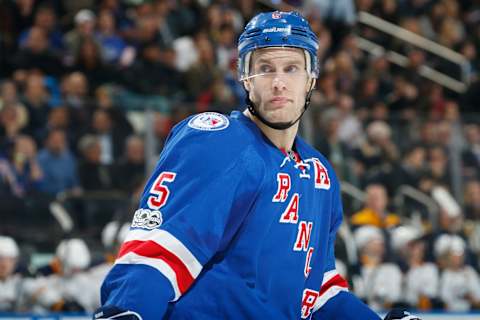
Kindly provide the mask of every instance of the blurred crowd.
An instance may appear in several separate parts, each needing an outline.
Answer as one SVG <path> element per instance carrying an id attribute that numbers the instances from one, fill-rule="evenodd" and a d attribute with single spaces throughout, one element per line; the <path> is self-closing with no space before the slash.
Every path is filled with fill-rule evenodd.
<path id="1" fill-rule="evenodd" d="M 123 232 L 119 224 L 130 220 L 136 200 L 148 173 L 148 155 L 158 155 L 171 126 L 193 113 L 213 110 L 224 113 L 243 108 L 245 93 L 237 78 L 236 41 L 246 22 L 259 11 L 271 10 L 272 6 L 304 12 L 320 40 L 319 57 L 323 68 L 306 117 L 310 127 L 301 129 L 333 164 L 342 181 L 360 192 L 344 192 L 345 222 L 340 231 L 337 246 L 338 266 L 357 295 L 379 310 L 398 305 L 425 310 L 438 309 L 466 311 L 480 307 L 480 115 L 475 111 L 480 102 L 480 1 L 432 0 L 302 0 L 292 1 L 214 0 L 0 0 L 0 213 L 0 311 L 94 310 L 98 301 L 98 287 Z M 468 67 L 462 69 L 427 52 L 355 21 L 359 11 L 366 11 L 458 52 L 468 60 Z M 468 87 L 464 93 L 454 92 L 421 76 L 419 70 L 426 65 L 454 78 L 464 77 Z M 357 43 L 360 36 L 406 56 L 406 67 L 393 65 L 384 52 L 365 53 Z M 73 217 L 74 229 L 58 225 L 59 206 Z M 45 265 L 31 260 L 39 252 L 51 252 L 55 258 Z M 434 209 L 416 197 L 404 197 L 405 189 L 432 201 Z"/>

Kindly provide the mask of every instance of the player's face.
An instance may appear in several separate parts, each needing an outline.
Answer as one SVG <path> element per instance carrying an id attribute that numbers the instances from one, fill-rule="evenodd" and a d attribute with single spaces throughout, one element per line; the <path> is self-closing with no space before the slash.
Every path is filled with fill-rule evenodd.
<path id="1" fill-rule="evenodd" d="M 302 49 L 294 48 L 265 48 L 253 52 L 251 60 L 251 70 L 249 78 L 244 83 L 246 88 L 249 92 L 250 99 L 256 107 L 257 111 L 268 121 L 275 123 L 287 123 L 296 120 L 302 112 L 304 107 L 306 95 L 312 84 L 313 79 L 309 78 L 306 68 L 305 56 Z"/>

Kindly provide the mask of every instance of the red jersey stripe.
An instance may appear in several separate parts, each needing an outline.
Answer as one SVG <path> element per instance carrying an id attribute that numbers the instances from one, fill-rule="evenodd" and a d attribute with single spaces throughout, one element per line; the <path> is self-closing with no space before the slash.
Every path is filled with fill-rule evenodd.
<path id="1" fill-rule="evenodd" d="M 330 288 L 334 286 L 345 287 L 343 288 L 348 288 L 348 284 L 341 276 L 337 274 L 329 280 L 329 281 L 322 285 L 319 295 L 321 295 L 325 292 Z"/>
<path id="2" fill-rule="evenodd" d="M 186 292 L 193 282 L 194 280 L 187 267 L 175 254 L 169 251 L 162 246 L 155 242 L 150 240 L 144 241 L 133 240 L 124 243 L 121 248 L 117 258 L 119 258 L 130 252 L 133 252 L 138 255 L 150 258 L 159 259 L 164 261 L 172 268 L 176 275 L 178 287 L 181 293 L 182 294 Z"/>

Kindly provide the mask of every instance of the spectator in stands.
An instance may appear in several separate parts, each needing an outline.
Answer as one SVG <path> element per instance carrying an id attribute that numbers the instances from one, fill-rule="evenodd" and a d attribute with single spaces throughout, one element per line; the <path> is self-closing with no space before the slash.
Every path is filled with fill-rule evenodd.
<path id="1" fill-rule="evenodd" d="M 442 186 L 437 184 L 433 186 L 432 190 L 430 195 L 437 203 L 439 207 L 439 226 L 437 226 L 437 231 L 440 233 L 459 234 L 463 233 L 464 223 L 464 215 L 460 206 L 449 190 Z"/>
<path id="2" fill-rule="evenodd" d="M 45 85 L 45 78 L 38 74 L 32 73 L 27 76 L 23 102 L 27 109 L 29 122 L 26 131 L 36 139 L 37 143 L 41 141 L 42 132 L 47 122 L 47 117 L 50 107 L 49 102 L 49 94 Z"/>
<path id="3" fill-rule="evenodd" d="M 406 68 L 401 70 L 400 74 L 406 81 L 414 86 L 420 90 L 422 89 L 425 84 L 420 74 L 420 69 L 426 62 L 426 56 L 425 52 L 420 49 L 413 47 L 415 48 L 408 48 L 407 55 L 408 60 Z"/>
<path id="4" fill-rule="evenodd" d="M 76 116 L 81 117 L 88 117 L 82 114 L 89 112 L 88 108 L 93 106 L 90 105 L 91 101 L 90 93 L 90 89 L 88 81 L 84 73 L 77 71 L 78 72 L 73 72 L 65 76 L 62 85 L 62 97 L 66 106 L 74 110 L 86 110 L 84 111 L 76 111 Z"/>
<path id="5" fill-rule="evenodd" d="M 26 108 L 19 98 L 15 84 L 13 81 L 7 80 L 0 84 L 0 156 L 2 152 L 2 149 L 6 148 L 8 144 L 12 142 L 14 138 L 24 130 L 28 123 L 28 112 Z"/>
<path id="6" fill-rule="evenodd" d="M 424 173 L 426 169 L 426 150 L 424 146 L 420 144 L 414 144 L 409 146 L 407 150 L 403 153 L 401 163 L 396 166 L 392 172 L 391 180 L 390 178 L 389 181 L 390 194 L 394 194 L 394 191 L 400 186 L 404 185 L 408 185 L 415 188 L 419 188 L 419 182 L 421 177 Z"/>
<path id="7" fill-rule="evenodd" d="M 354 157 L 360 167 L 363 167 L 364 175 L 363 180 L 368 183 L 370 181 L 381 181 L 385 183 L 385 179 L 392 169 L 399 157 L 398 149 L 391 139 L 391 128 L 387 123 L 380 121 L 376 121 L 369 124 L 366 130 L 367 134 L 367 138 L 359 147 L 354 150 Z"/>
<path id="8" fill-rule="evenodd" d="M 200 98 L 198 99 L 197 108 L 198 111 L 205 111 L 209 110 L 227 114 L 234 110 L 236 106 L 236 100 L 234 94 L 231 89 L 226 83 L 223 76 L 219 74 L 215 76 L 215 77 L 211 86 L 207 91 L 203 92 Z"/>
<path id="9" fill-rule="evenodd" d="M 464 209 L 467 219 L 474 220 L 478 220 L 480 223 L 480 180 L 476 179 L 469 181 L 465 184 L 464 199 Z"/>
<path id="10" fill-rule="evenodd" d="M 144 142 L 142 137 L 135 135 L 127 137 L 125 144 L 125 150 L 124 154 L 117 163 L 115 167 L 116 175 L 115 173 L 117 189 L 123 190 L 130 194 L 136 190 L 139 186 L 145 182 L 146 177 L 145 172 L 146 172 Z"/>
<path id="11" fill-rule="evenodd" d="M 147 43 L 155 43 L 163 47 L 168 43 L 160 32 L 159 23 L 164 22 L 158 20 L 159 17 L 155 10 L 154 4 L 150 2 L 142 2 L 135 6 L 131 12 L 131 16 L 133 25 L 123 30 L 123 35 L 126 41 L 137 47 L 141 47 Z"/>
<path id="12" fill-rule="evenodd" d="M 127 46 L 124 40 L 117 34 L 116 27 L 116 23 L 114 13 L 107 9 L 104 9 L 99 12 L 97 30 L 95 33 L 95 37 L 99 44 L 101 49 L 102 55 L 103 60 L 107 63 L 112 64 L 118 63 Z"/>
<path id="13" fill-rule="evenodd" d="M 472 251 L 476 256 L 476 263 L 474 266 L 479 273 L 480 271 L 480 180 L 473 180 L 466 183 L 465 187 L 464 196 L 464 210 L 466 218 L 465 229 L 469 246 Z"/>
<path id="14" fill-rule="evenodd" d="M 412 308 L 416 308 L 420 310 L 428 310 L 441 307 L 438 298 L 439 270 L 435 263 L 427 262 L 425 256 L 426 244 L 420 232 L 416 229 L 410 226 L 400 226 L 392 230 L 391 241 L 394 255 L 399 266 L 403 269 L 405 286 L 403 296 L 406 303 Z"/>
<path id="15" fill-rule="evenodd" d="M 68 144 L 70 147 L 74 146 L 77 138 L 77 132 L 74 130 L 78 129 L 72 126 L 70 110 L 64 106 L 59 106 L 52 109 L 51 108 L 48 114 L 47 123 L 43 131 L 42 136 L 42 141 L 44 141 L 51 130 L 58 129 L 65 131 L 67 136 Z"/>
<path id="16" fill-rule="evenodd" d="M 335 72 L 337 75 L 337 84 L 340 92 L 345 93 L 349 92 L 353 92 L 355 88 L 355 84 L 358 80 L 358 71 L 353 59 L 351 55 L 345 50 L 338 51 L 333 59 L 335 67 Z"/>
<path id="17" fill-rule="evenodd" d="M 395 214 L 387 212 L 388 201 L 388 197 L 386 189 L 382 184 L 371 184 L 366 187 L 366 194 L 365 205 L 363 209 L 357 212 L 351 217 L 350 221 L 353 226 L 356 227 L 368 225 L 374 226 L 378 228 L 391 228 L 400 224 L 400 218 Z"/>
<path id="18" fill-rule="evenodd" d="M 465 253 L 466 245 L 464 241 L 461 237 L 453 235 L 443 235 L 436 244 L 436 254 L 443 257 L 444 267 L 440 279 L 440 296 L 446 305 L 446 309 L 450 311 L 461 311 L 465 312 L 480 307 L 480 278 L 476 271 L 470 266 L 465 264 Z"/>
<path id="19" fill-rule="evenodd" d="M 387 96 L 387 103 L 391 111 L 398 115 L 401 120 L 407 121 L 411 121 L 415 119 L 415 114 L 417 114 L 417 105 L 419 97 L 419 88 L 418 88 L 399 75 L 394 75 L 393 80 L 393 89 L 390 95 Z"/>
<path id="20" fill-rule="evenodd" d="M 24 30 L 31 26 L 33 23 L 35 4 L 33 1 L 16 1 L 12 2 L 2 2 L 0 11 L 2 22 L 5 24 L 1 26 L 2 33 L 12 38 L 9 39 L 7 37 L 7 48 L 10 49 L 17 48 L 17 39 L 20 33 Z"/>
<path id="21" fill-rule="evenodd" d="M 228 24 L 224 24 L 220 26 L 218 37 L 218 42 L 216 48 L 216 60 L 218 65 L 223 71 L 227 71 L 230 67 L 230 63 L 232 59 L 236 58 L 237 53 L 236 50 L 236 42 L 235 44 L 236 37 L 235 30 L 233 26 Z"/>
<path id="22" fill-rule="evenodd" d="M 450 171 L 448 167 L 448 157 L 447 152 L 445 148 L 439 145 L 435 145 L 428 149 L 428 167 L 432 176 L 435 180 L 437 184 L 446 185 L 450 185 L 451 181 L 450 175 Z"/>
<path id="23" fill-rule="evenodd" d="M 124 145 L 124 141 L 130 132 L 126 132 L 117 127 L 108 110 L 102 109 L 96 109 L 93 114 L 90 133 L 97 135 L 100 140 L 101 148 L 101 163 L 110 165 L 123 154 Z"/>
<path id="24" fill-rule="evenodd" d="M 354 110 L 354 101 L 352 96 L 346 94 L 342 94 L 338 96 L 338 101 L 336 102 L 336 106 L 340 112 L 340 121 L 338 131 L 339 139 L 346 144 L 352 149 L 359 146 L 364 140 L 364 134 L 362 125 Z"/>
<path id="25" fill-rule="evenodd" d="M 0 311 L 13 312 L 40 312 L 44 313 L 48 311 L 60 311 L 60 306 L 66 306 L 65 301 L 61 301 L 61 296 L 56 292 L 48 287 L 48 282 L 44 277 L 34 278 L 25 277 L 17 271 L 17 264 L 19 257 L 19 249 L 14 239 L 10 237 L 0 236 Z"/>
<path id="26" fill-rule="evenodd" d="M 121 108 L 116 105 L 112 93 L 115 89 L 107 85 L 99 86 L 95 91 L 95 104 L 98 109 L 104 110 L 109 113 L 114 123 L 117 130 L 127 136 L 135 130 L 127 117 L 127 113 Z"/>
<path id="27" fill-rule="evenodd" d="M 66 53 L 68 58 L 66 62 L 68 65 L 72 64 L 77 52 L 79 52 L 81 44 L 84 40 L 93 37 L 95 28 L 96 20 L 96 16 L 91 10 L 87 9 L 82 9 L 76 13 L 74 18 L 75 28 L 66 33 L 63 40 L 66 48 Z"/>
<path id="28" fill-rule="evenodd" d="M 202 100 L 202 94 L 210 89 L 215 81 L 222 73 L 215 63 L 215 52 L 212 43 L 205 32 L 199 31 L 194 38 L 197 51 L 198 51 L 198 60 L 190 68 L 186 73 L 186 91 L 192 99 L 196 99 L 197 104 L 201 98 Z"/>
<path id="29" fill-rule="evenodd" d="M 28 116 L 25 107 L 5 106 L 0 109 L 0 156 L 4 156 L 8 147 L 12 144 L 14 140 L 22 131 L 25 127 L 28 120 Z"/>
<path id="30" fill-rule="evenodd" d="M 363 109 L 370 110 L 375 103 L 379 100 L 379 81 L 377 77 L 372 75 L 367 75 L 359 82 L 360 86 L 358 87 L 358 91 L 355 96 L 356 100 L 355 102 L 358 108 Z"/>
<path id="31" fill-rule="evenodd" d="M 19 255 L 19 249 L 14 239 L 6 236 L 0 236 L 0 311 L 7 312 L 15 311 L 17 302 L 20 295 L 21 285 L 22 279 L 20 275 L 16 273 L 16 268 Z"/>
<path id="32" fill-rule="evenodd" d="M 333 62 L 325 66 L 324 72 L 319 75 L 318 83 L 317 88 L 319 89 L 313 91 L 312 96 L 312 106 L 318 106 L 318 108 L 323 109 L 334 106 L 339 100 L 339 94 L 338 90 L 336 86 L 336 75 L 333 69 Z M 353 103 L 352 106 L 353 109 Z M 351 110 L 348 111 L 351 112 Z"/>
<path id="33" fill-rule="evenodd" d="M 22 198 L 30 194 L 38 189 L 43 178 L 43 173 L 37 161 L 37 153 L 35 141 L 30 137 L 26 135 L 20 135 L 15 138 L 13 147 L 7 158 L 0 158 L 0 188 L 3 193 L 18 198 Z"/>
<path id="34" fill-rule="evenodd" d="M 54 129 L 48 134 L 43 147 L 38 154 L 37 159 L 44 174 L 44 179 L 43 179 L 39 189 L 47 194 L 54 196 L 62 192 L 69 192 L 78 193 L 78 178 L 76 166 L 76 160 L 73 154 L 68 147 L 65 132 L 59 129 Z"/>
<path id="35" fill-rule="evenodd" d="M 387 263 L 384 258 L 386 251 L 384 236 L 381 229 L 373 226 L 362 226 L 355 231 L 354 236 L 359 254 L 359 272 L 353 276 L 354 291 L 359 297 L 363 299 L 373 308 L 377 310 L 383 310 L 391 308 L 395 303 L 400 302 L 402 293 L 402 274 L 400 268 L 396 265 L 392 263 Z"/>
<path id="36" fill-rule="evenodd" d="M 105 254 L 105 260 L 89 269 L 85 272 L 88 277 L 88 282 L 91 287 L 89 290 L 90 299 L 88 300 L 91 302 L 89 308 L 93 308 L 93 310 L 99 307 L 100 301 L 100 288 L 104 279 L 112 267 L 119 250 L 120 246 L 126 238 L 130 228 L 130 222 L 125 222 L 119 226 L 120 222 L 115 220 L 107 223 L 102 230 L 101 237 L 103 247 Z"/>
<path id="37" fill-rule="evenodd" d="M 393 88 L 393 77 L 390 63 L 385 55 L 372 56 L 369 62 L 368 67 L 368 73 L 372 74 L 378 81 L 378 95 L 382 101 L 387 101 L 388 97 L 392 92 Z"/>
<path id="38" fill-rule="evenodd" d="M 321 20 L 326 22 L 327 27 L 331 30 L 335 30 L 333 43 L 334 49 L 341 43 L 344 37 L 348 35 L 350 30 L 354 24 L 356 20 L 355 5 L 355 1 L 349 0 L 332 1 L 328 0 L 313 0 L 309 1 L 302 1 L 304 9 L 308 12 L 315 11 L 319 12 Z"/>
<path id="39" fill-rule="evenodd" d="M 32 28 L 39 27 L 45 31 L 49 42 L 49 46 L 54 52 L 59 53 L 63 48 L 63 36 L 61 32 L 57 26 L 57 18 L 56 13 L 53 7 L 48 5 L 40 5 L 35 11 L 34 20 Z M 26 44 L 31 28 L 29 28 L 21 33 L 19 37 L 19 44 L 21 48 Z"/>
<path id="40" fill-rule="evenodd" d="M 0 83 L 0 109 L 11 106 L 20 109 L 25 109 L 25 107 L 22 103 L 18 92 L 16 83 L 12 80 L 6 79 Z M 26 112 L 23 110 L 19 112 Z"/>
<path id="41" fill-rule="evenodd" d="M 70 115 L 70 125 L 67 131 L 70 139 L 76 142 L 81 135 L 86 131 L 89 125 L 92 114 L 95 107 L 95 103 L 90 95 L 90 89 L 88 80 L 82 72 L 77 71 L 69 74 L 64 77 L 61 84 L 63 105 L 65 106 L 67 111 Z"/>
<path id="42" fill-rule="evenodd" d="M 465 176 L 470 177 L 480 178 L 480 126 L 477 124 L 470 124 L 465 126 L 465 131 L 466 145 L 463 150 L 462 153 L 463 169 Z"/>
<path id="43" fill-rule="evenodd" d="M 12 63 L 15 69 L 28 70 L 39 70 L 48 75 L 59 76 L 62 72 L 62 65 L 60 60 L 50 48 L 46 31 L 39 27 L 32 27 L 29 31 L 25 46 L 19 50 L 18 54 L 12 57 Z"/>
<path id="44" fill-rule="evenodd" d="M 53 296 L 58 300 L 53 304 L 49 307 L 53 311 L 83 311 L 92 312 L 98 307 L 99 303 L 96 299 L 99 295 L 94 291 L 98 288 L 92 282 L 87 271 L 91 262 L 91 254 L 89 249 L 84 240 L 77 238 L 72 238 L 61 241 L 56 248 L 55 257 L 51 265 L 51 272 L 45 279 L 46 285 L 40 295 L 53 297 L 49 300 L 54 300 Z"/>
<path id="45" fill-rule="evenodd" d="M 78 170 L 80 185 L 84 191 L 108 191 L 114 189 L 114 182 L 115 176 L 112 165 L 108 164 L 103 164 L 101 161 L 101 153 L 102 153 L 100 140 L 96 135 L 87 134 L 80 139 L 78 148 L 81 156 L 78 166 Z"/>
<path id="46" fill-rule="evenodd" d="M 418 143 L 424 145 L 427 149 L 437 144 L 437 129 L 436 122 L 429 120 L 428 120 L 421 124 L 418 130 L 418 137 L 415 138 L 417 139 Z"/>
<path id="47" fill-rule="evenodd" d="M 135 91 L 142 94 L 150 94 L 161 95 L 174 98 L 182 89 L 182 76 L 175 68 L 175 51 L 169 48 L 161 49 L 157 43 L 152 42 L 144 45 L 140 50 L 140 57 L 124 72 L 124 82 Z"/>
<path id="48" fill-rule="evenodd" d="M 352 181 L 353 179 L 351 152 L 346 143 L 340 141 L 338 134 L 340 121 L 340 113 L 337 109 L 331 108 L 319 114 L 318 120 L 319 124 L 318 127 L 324 129 L 316 137 L 316 141 L 315 146 L 321 153 L 327 157 L 334 167 L 336 172 L 340 179 Z"/>
<path id="49" fill-rule="evenodd" d="M 470 39 L 463 42 L 461 47 L 460 52 L 468 61 L 467 78 L 470 83 L 471 83 L 477 80 L 480 69 L 480 62 L 478 54 L 477 55 L 478 50 L 474 42 Z"/>
<path id="50" fill-rule="evenodd" d="M 72 69 L 76 71 L 79 71 L 85 75 L 88 80 L 89 86 L 92 91 L 102 84 L 115 80 L 117 78 L 116 69 L 104 63 L 101 54 L 101 50 L 98 44 L 93 37 L 84 38 L 80 41 L 78 49 L 75 53 L 74 61 Z"/>

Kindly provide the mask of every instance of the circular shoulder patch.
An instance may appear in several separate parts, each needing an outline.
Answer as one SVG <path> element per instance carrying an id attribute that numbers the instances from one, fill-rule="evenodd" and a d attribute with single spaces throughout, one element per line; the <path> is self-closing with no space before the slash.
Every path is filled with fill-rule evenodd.
<path id="1" fill-rule="evenodd" d="M 213 112 L 206 112 L 197 115 L 190 119 L 188 126 L 195 129 L 206 131 L 216 131 L 226 129 L 229 125 L 229 119 L 225 116 L 221 114 Z"/>

